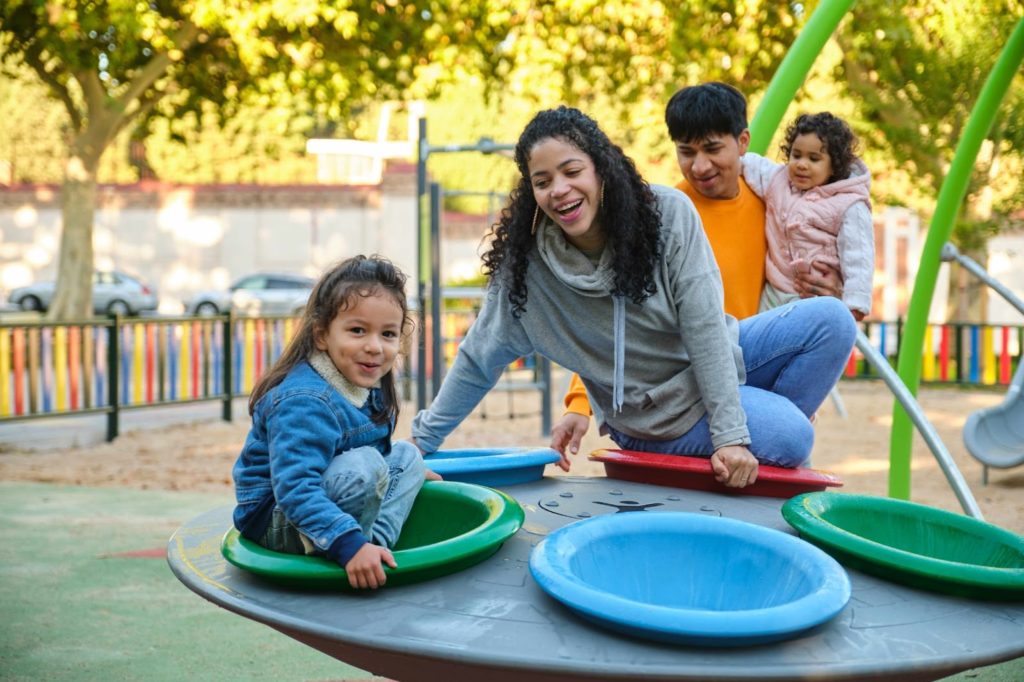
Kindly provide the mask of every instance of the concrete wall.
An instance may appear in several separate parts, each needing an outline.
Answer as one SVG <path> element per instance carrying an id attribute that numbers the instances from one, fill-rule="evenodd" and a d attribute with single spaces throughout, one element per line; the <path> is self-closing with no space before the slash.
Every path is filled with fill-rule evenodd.
<path id="1" fill-rule="evenodd" d="M 1024 301 L 1024 231 L 1008 234 L 1002 234 L 990 240 L 988 244 L 989 256 L 986 268 L 990 275 L 1007 287 L 1020 299 Z M 997 293 L 990 291 L 988 303 L 988 318 L 992 324 L 1003 324 L 1020 325 L 1024 324 L 1024 316 Z"/>
<path id="2" fill-rule="evenodd" d="M 180 313 L 182 300 L 201 289 L 224 289 L 239 276 L 265 270 L 303 273 L 315 277 L 329 264 L 356 253 L 380 253 L 394 260 L 410 277 L 409 296 L 416 294 L 415 167 L 405 164 L 392 164 L 378 185 L 246 186 L 173 186 L 157 184 L 101 187 L 94 227 L 96 266 L 133 272 L 159 288 L 162 313 Z M 55 278 L 61 226 L 58 187 L 34 186 L 0 190 L 0 303 L 12 288 L 35 281 Z M 924 225 L 908 210 L 876 207 L 876 266 L 873 317 L 891 320 L 905 313 L 924 239 Z M 464 280 L 479 272 L 482 241 L 496 215 L 474 216 L 445 213 L 442 222 L 442 281 Z M 1001 235 L 990 241 L 988 271 L 1024 299 L 1024 233 Z M 989 299 L 989 321 L 1000 324 L 1024 324 L 1023 317 L 994 292 Z M 943 322 L 949 265 L 942 265 L 930 314 L 933 322 Z"/>
<path id="3" fill-rule="evenodd" d="M 407 166 L 390 171 L 379 185 L 347 186 L 171 186 L 159 184 L 100 187 L 94 224 L 95 261 L 98 269 L 115 268 L 134 273 L 159 288 L 162 313 L 180 312 L 182 300 L 198 290 L 224 288 L 239 276 L 262 270 L 296 272 L 316 276 L 331 263 L 357 253 L 380 253 L 392 259 L 414 279 L 416 270 L 415 169 Z M 61 221 L 58 187 L 30 186 L 0 190 L 0 301 L 16 286 L 56 277 Z"/>

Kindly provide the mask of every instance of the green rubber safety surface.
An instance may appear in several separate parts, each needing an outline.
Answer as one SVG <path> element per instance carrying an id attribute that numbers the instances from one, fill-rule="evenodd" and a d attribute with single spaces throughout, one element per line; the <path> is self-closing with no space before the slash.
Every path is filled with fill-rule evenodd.
<path id="1" fill-rule="evenodd" d="M 842 563 L 867 573 L 914 587 L 966 597 L 997 600 L 1024 600 L 1024 537 L 978 519 L 907 501 L 869 496 L 815 492 L 800 495 L 788 500 L 782 507 L 782 516 L 803 537 L 831 554 Z"/>
<path id="2" fill-rule="evenodd" d="M 494 554 L 522 525 L 525 515 L 518 503 L 503 492 L 474 484 L 445 481 L 427 481 L 419 493 L 393 552 L 398 568 L 384 567 L 387 578 L 386 586 L 409 584 L 449 574 L 476 564 Z M 351 590 L 346 571 L 334 561 L 324 557 L 287 554 L 272 551 L 244 538 L 233 528 L 226 533 L 221 546 L 222 554 L 231 564 L 283 585 L 314 589 Z"/>

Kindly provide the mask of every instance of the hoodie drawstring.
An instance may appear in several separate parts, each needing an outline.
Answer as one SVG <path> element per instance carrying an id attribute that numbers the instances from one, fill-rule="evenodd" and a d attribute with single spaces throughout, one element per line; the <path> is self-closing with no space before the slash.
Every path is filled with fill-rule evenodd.
<path id="1" fill-rule="evenodd" d="M 624 339 L 625 317 L 625 303 L 622 296 L 613 296 L 613 318 L 614 354 L 613 397 L 612 395 L 613 408 L 616 413 L 621 412 L 624 401 L 624 366 L 625 344 Z"/>

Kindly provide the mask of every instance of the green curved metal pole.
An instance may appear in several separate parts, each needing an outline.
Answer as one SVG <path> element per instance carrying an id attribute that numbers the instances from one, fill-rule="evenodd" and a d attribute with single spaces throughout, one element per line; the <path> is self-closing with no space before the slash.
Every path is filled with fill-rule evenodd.
<path id="1" fill-rule="evenodd" d="M 1020 19 L 985 83 L 958 144 L 949 172 L 942 184 L 923 250 L 913 288 L 906 321 L 899 346 L 898 375 L 914 396 L 919 385 L 925 328 L 938 274 L 942 246 L 948 239 L 966 191 L 976 157 L 1024 55 L 1024 19 Z M 910 463 L 912 426 L 908 415 L 899 403 L 894 401 L 890 446 L 889 497 L 910 499 Z"/>
<path id="2" fill-rule="evenodd" d="M 764 155 L 789 105 L 823 47 L 855 0 L 822 0 L 798 35 L 772 78 L 749 128 L 751 136 L 749 151 Z"/>

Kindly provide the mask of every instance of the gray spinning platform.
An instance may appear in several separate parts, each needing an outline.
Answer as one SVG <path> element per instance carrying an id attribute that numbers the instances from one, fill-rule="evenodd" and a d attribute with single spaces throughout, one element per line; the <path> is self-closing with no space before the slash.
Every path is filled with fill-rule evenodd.
<path id="1" fill-rule="evenodd" d="M 430 581 L 361 595 L 280 589 L 229 565 L 220 555 L 219 542 L 230 524 L 230 508 L 205 513 L 182 526 L 169 541 L 168 560 L 175 575 L 194 592 L 224 608 L 264 624 L 347 663 L 402 682 L 452 680 L 507 682 L 562 680 L 692 680 L 873 679 L 932 680 L 958 671 L 1024 656 L 1024 602 L 1003 604 L 968 600 L 912 589 L 849 570 L 853 591 L 849 604 L 836 618 L 801 637 L 777 644 L 719 649 L 664 645 L 618 635 L 582 620 L 540 590 L 528 573 L 530 549 L 550 532 L 580 518 L 618 512 L 680 511 L 729 517 L 793 533 L 779 513 L 782 499 L 727 496 L 598 478 L 557 477 L 506 488 L 526 509 L 526 525 L 490 559 L 470 569 Z"/>

